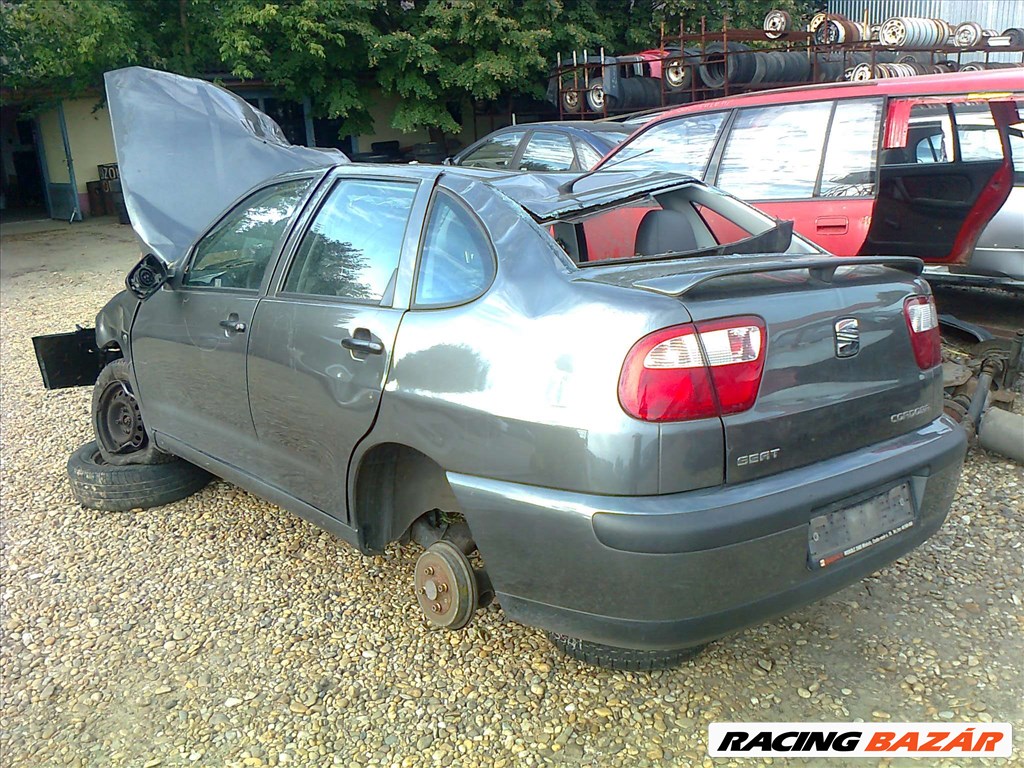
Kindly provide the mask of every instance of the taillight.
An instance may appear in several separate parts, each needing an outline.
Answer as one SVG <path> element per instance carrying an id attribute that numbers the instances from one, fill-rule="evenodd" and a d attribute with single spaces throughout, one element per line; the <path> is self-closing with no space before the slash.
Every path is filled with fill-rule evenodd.
<path id="1" fill-rule="evenodd" d="M 697 419 L 745 411 L 754 405 L 759 387 L 765 358 L 766 336 L 763 320 L 756 317 L 736 317 L 660 329 L 638 341 L 627 355 L 619 379 L 619 400 L 626 413 L 643 420 L 657 422 Z"/>
<path id="2" fill-rule="evenodd" d="M 932 296 L 911 296 L 904 301 L 904 313 L 915 358 L 920 369 L 926 370 L 941 364 L 941 344 L 937 310 Z"/>

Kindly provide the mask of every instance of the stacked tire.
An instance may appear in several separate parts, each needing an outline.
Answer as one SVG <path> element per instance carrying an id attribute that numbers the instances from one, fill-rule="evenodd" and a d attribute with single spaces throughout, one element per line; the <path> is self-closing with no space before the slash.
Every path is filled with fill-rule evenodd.
<path id="1" fill-rule="evenodd" d="M 161 463 L 116 465 L 107 463 L 102 456 L 94 440 L 82 446 L 72 454 L 67 463 L 67 471 L 73 495 L 82 506 L 90 509 L 106 511 L 124 511 L 162 506 L 186 498 L 206 486 L 211 480 L 209 473 L 185 461 L 173 457 Z"/>

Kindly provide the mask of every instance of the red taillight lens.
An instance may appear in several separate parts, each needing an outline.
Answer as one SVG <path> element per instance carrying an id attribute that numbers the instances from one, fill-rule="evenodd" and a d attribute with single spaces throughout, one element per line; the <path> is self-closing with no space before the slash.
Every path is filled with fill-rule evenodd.
<path id="1" fill-rule="evenodd" d="M 941 344 L 937 310 L 932 296 L 914 296 L 906 299 L 904 303 L 904 313 L 915 358 L 920 369 L 926 370 L 941 364 Z"/>
<path id="2" fill-rule="evenodd" d="M 756 317 L 739 317 L 701 323 L 697 326 L 708 360 L 722 415 L 745 411 L 752 407 L 756 399 L 760 385 L 765 357 L 766 336 L 763 321 Z"/>
<path id="3" fill-rule="evenodd" d="M 636 418 L 657 422 L 697 419 L 747 410 L 755 403 L 764 363 L 766 339 L 763 321 L 755 317 L 740 317 L 669 327 L 650 334 L 635 344 L 626 357 L 619 380 L 619 400 L 625 411 Z"/>

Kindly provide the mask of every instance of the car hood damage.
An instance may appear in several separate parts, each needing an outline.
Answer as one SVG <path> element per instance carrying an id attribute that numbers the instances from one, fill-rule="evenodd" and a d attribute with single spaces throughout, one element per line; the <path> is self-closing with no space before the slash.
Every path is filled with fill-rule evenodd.
<path id="1" fill-rule="evenodd" d="M 194 241 L 230 203 L 257 184 L 280 173 L 349 162 L 340 151 L 291 145 L 275 121 L 226 89 L 206 81 L 140 67 L 130 67 L 105 73 L 105 85 L 122 188 L 133 228 L 146 247 L 170 265 L 180 260 Z"/>

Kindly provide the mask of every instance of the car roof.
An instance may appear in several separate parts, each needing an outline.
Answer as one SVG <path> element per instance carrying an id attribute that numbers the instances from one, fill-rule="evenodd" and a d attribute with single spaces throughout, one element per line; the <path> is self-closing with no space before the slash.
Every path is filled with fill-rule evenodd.
<path id="1" fill-rule="evenodd" d="M 837 98 L 848 98 L 880 96 L 908 97 L 967 93 L 1024 92 L 1024 69 L 1001 69 L 985 71 L 950 73 L 865 81 L 809 84 L 785 88 L 751 92 L 707 100 L 665 110 L 643 124 L 644 130 L 659 123 L 679 116 L 707 111 L 745 106 L 792 103 Z"/>
<path id="2" fill-rule="evenodd" d="M 434 182 L 445 176 L 481 182 L 511 199 L 538 220 L 554 219 L 567 214 L 690 184 L 704 185 L 699 181 L 681 174 L 655 171 L 605 171 L 598 175 L 590 172 L 537 172 L 525 173 L 469 167 L 440 165 L 347 163 L 335 165 L 332 170 L 346 174 L 373 177 L 405 178 Z M 587 183 L 576 189 L 573 184 L 585 178 Z"/>

